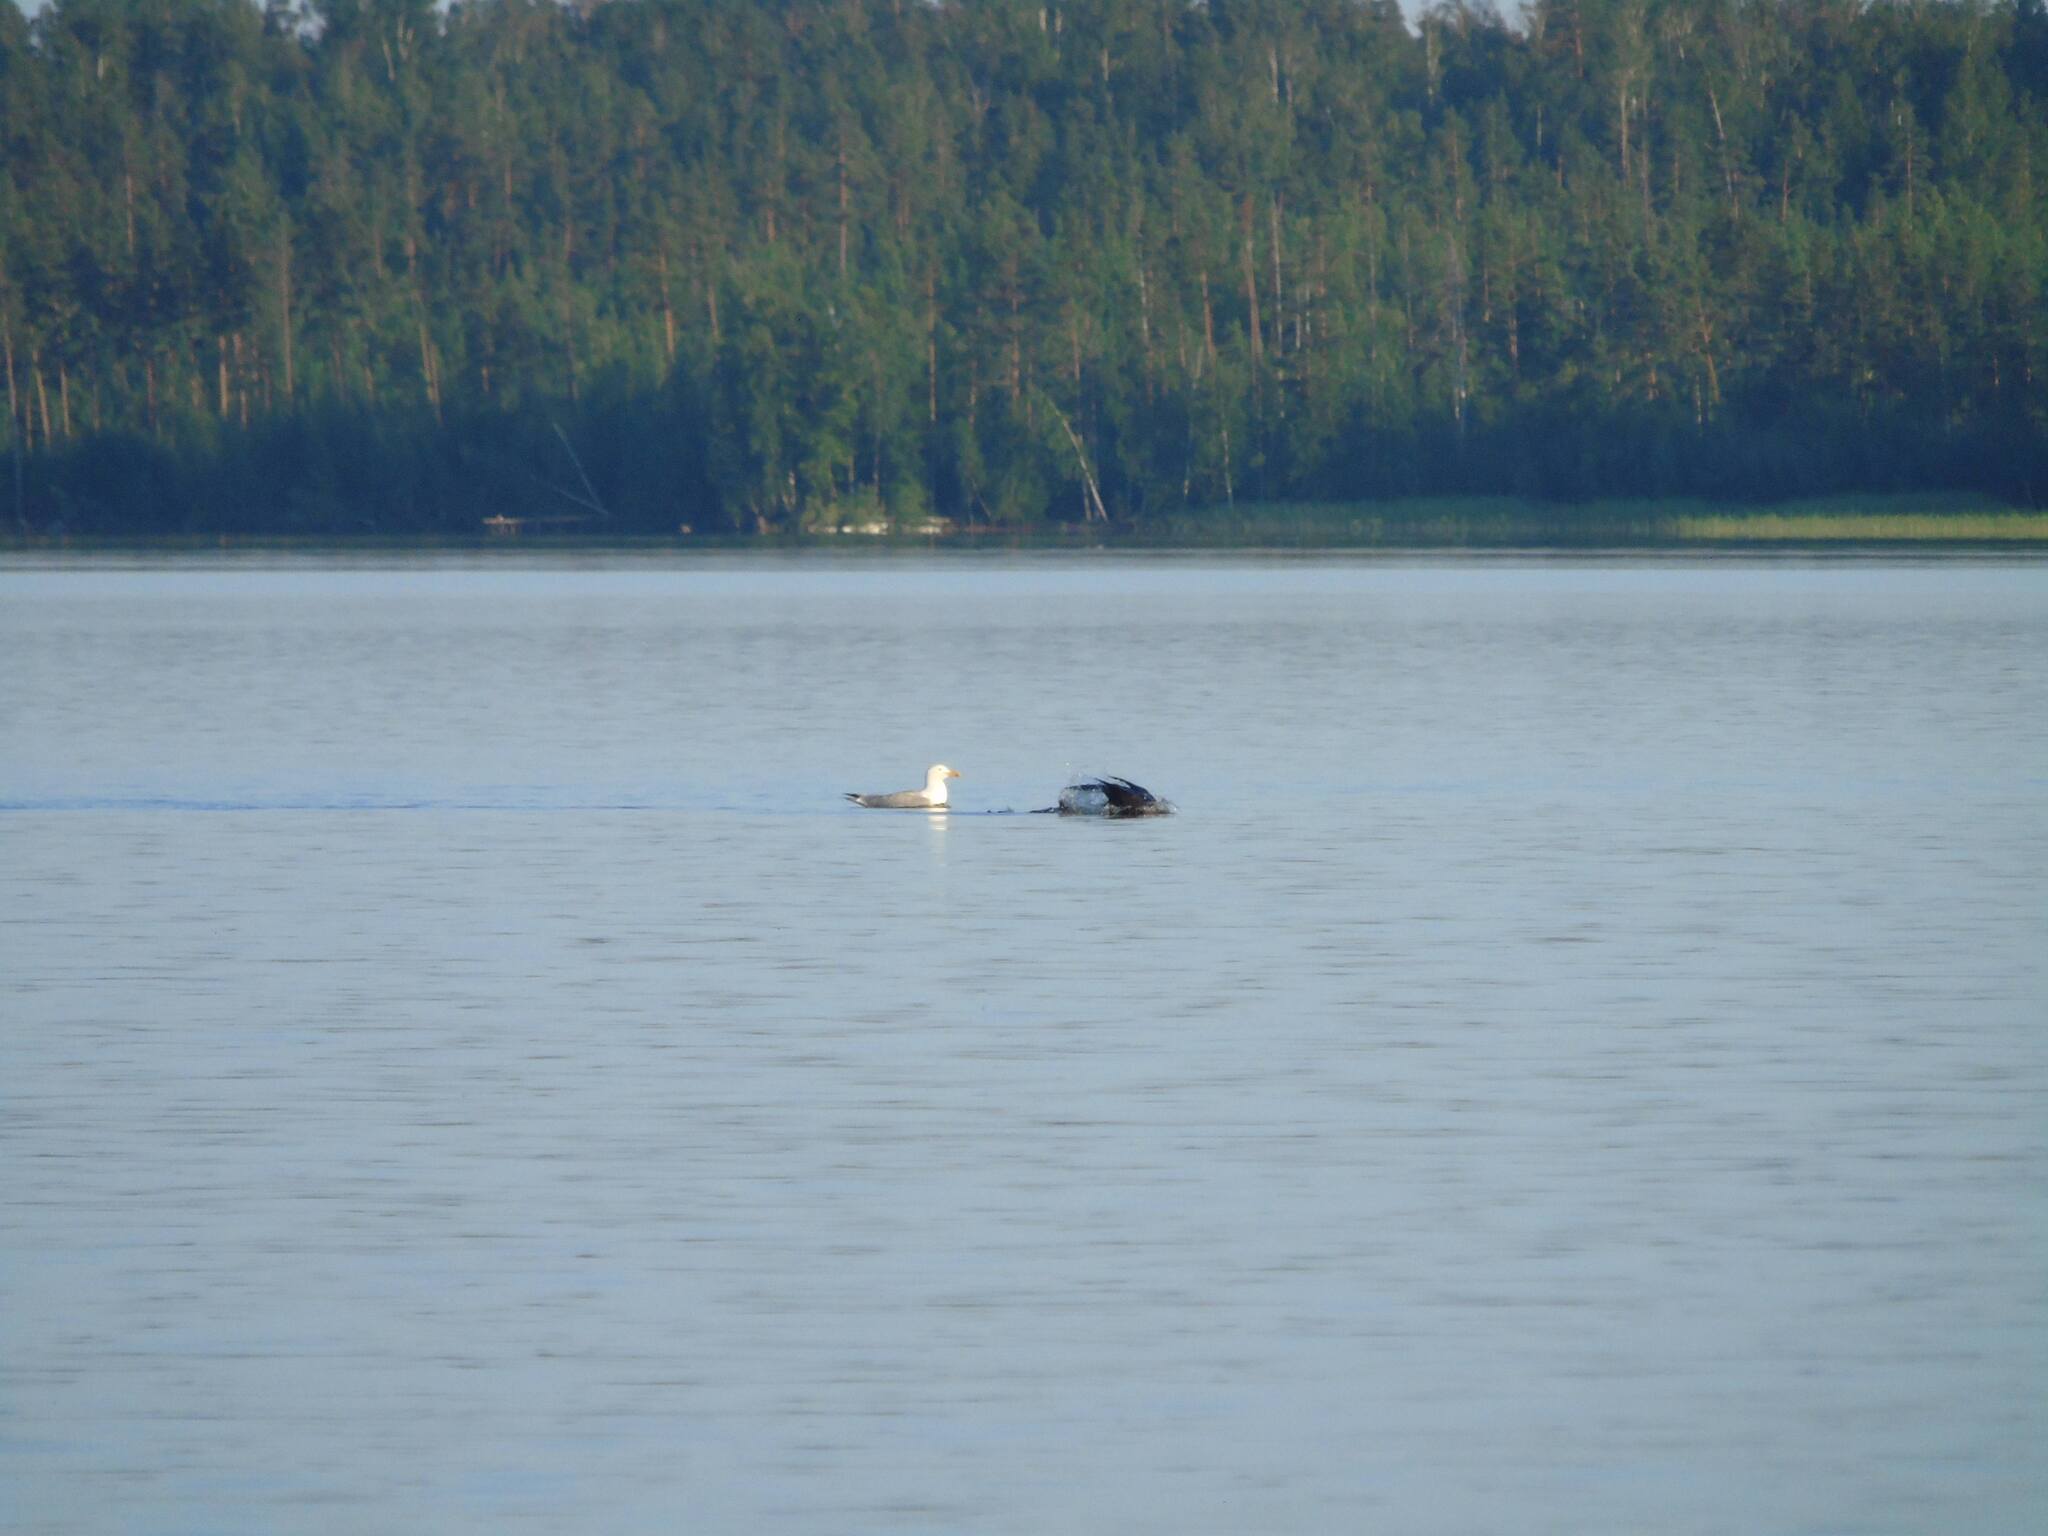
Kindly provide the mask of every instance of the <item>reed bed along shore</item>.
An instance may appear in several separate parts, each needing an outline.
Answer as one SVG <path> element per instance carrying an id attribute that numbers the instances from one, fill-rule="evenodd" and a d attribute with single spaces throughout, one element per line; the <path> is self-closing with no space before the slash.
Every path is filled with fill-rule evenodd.
<path id="1" fill-rule="evenodd" d="M 1922 495 L 1803 501 L 1760 507 L 1732 507 L 1697 501 L 1629 501 L 1550 503 L 1503 497 L 1433 498 L 1358 504 L 1246 503 L 1170 515 L 1129 531 L 1132 542 L 1174 546 L 1545 548 L 1639 548 L 1756 544 L 2048 545 L 2048 511 L 2031 511 L 1968 498 Z"/>
<path id="2" fill-rule="evenodd" d="M 1671 536 L 1682 541 L 1831 542 L 1893 542 L 2048 543 L 2048 513 L 1990 512 L 1941 515 L 1927 514 L 1785 513 L 1719 514 L 1674 518 Z"/>

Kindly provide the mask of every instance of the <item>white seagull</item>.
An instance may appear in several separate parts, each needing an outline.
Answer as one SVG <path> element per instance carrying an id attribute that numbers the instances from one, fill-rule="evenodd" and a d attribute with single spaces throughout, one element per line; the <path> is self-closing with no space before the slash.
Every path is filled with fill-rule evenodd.
<path id="1" fill-rule="evenodd" d="M 949 801 L 947 781 L 962 775 L 943 764 L 935 764 L 929 768 L 925 785 L 922 790 L 870 794 L 846 793 L 845 798 L 862 807 L 890 809 L 945 809 Z"/>

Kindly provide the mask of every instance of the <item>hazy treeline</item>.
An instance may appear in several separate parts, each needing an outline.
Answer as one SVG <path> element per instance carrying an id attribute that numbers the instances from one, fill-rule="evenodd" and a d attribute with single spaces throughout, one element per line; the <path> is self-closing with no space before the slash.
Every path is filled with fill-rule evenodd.
<path id="1" fill-rule="evenodd" d="M 467 532 L 488 511 L 581 517 L 610 532 L 771 527 L 940 512 L 968 521 L 1154 517 L 1224 500 L 1471 494 L 1765 498 L 1857 489 L 1968 488 L 2036 502 L 2048 494 L 2048 12 L 2039 0 L 1537 0 L 1514 24 L 1453 4 L 1410 29 L 1389 0 L 618 0 L 564 7 L 549 0 L 271 0 L 56 0 L 32 22 L 0 0 L 0 329 L 9 411 L 0 518 L 77 531 Z"/>

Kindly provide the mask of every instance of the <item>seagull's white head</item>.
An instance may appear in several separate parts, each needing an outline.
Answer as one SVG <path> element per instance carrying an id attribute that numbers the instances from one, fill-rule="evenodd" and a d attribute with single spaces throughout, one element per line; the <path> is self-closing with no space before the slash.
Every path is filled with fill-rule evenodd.
<path id="1" fill-rule="evenodd" d="M 925 793 L 936 804 L 945 804 L 948 797 L 947 780 L 960 777 L 958 772 L 943 764 L 934 764 L 928 770 Z"/>

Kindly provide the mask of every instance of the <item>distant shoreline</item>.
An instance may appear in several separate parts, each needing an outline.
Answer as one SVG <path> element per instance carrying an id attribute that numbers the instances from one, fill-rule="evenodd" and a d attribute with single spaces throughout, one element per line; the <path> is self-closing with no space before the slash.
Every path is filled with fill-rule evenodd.
<path id="1" fill-rule="evenodd" d="M 944 550 L 1296 551 L 1666 553 L 1759 550 L 2033 550 L 2048 553 L 2048 513 L 1969 496 L 1924 494 L 1820 498 L 1746 507 L 1688 499 L 1553 503 L 1510 497 L 1427 498 L 1355 503 L 1244 503 L 1198 509 L 1138 522 L 1060 523 L 891 532 L 681 532 L 667 536 L 611 536 L 541 527 L 494 531 L 480 525 L 474 535 L 367 534 L 354 537 L 206 533 L 111 537 L 0 530 L 0 553 L 79 551 L 457 552 L 462 551 L 827 551 L 841 554 Z"/>

